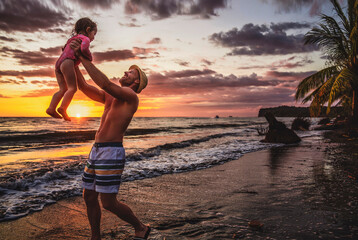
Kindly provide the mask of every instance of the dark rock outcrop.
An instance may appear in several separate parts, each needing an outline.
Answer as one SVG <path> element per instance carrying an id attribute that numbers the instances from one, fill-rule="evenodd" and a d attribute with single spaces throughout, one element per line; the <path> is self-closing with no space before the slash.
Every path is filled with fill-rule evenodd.
<path id="1" fill-rule="evenodd" d="M 262 108 L 259 110 L 258 117 L 264 117 L 264 116 L 267 112 L 271 112 L 274 116 L 279 117 L 311 117 L 309 107 L 304 107 L 284 106 L 278 106 L 280 107 L 266 108 Z M 330 112 L 327 116 L 334 117 L 338 115 L 345 115 L 344 113 L 344 109 L 341 107 L 332 107 Z M 320 117 L 327 117 L 326 110 L 327 112 L 327 107 L 322 107 Z"/>
<path id="2" fill-rule="evenodd" d="M 269 129 L 265 137 L 264 142 L 277 143 L 284 143 L 288 144 L 293 143 L 297 143 L 301 141 L 301 140 L 294 131 L 286 127 L 287 126 L 283 123 L 278 121 L 277 120 L 272 113 L 268 112 L 264 115 L 269 124 Z"/>

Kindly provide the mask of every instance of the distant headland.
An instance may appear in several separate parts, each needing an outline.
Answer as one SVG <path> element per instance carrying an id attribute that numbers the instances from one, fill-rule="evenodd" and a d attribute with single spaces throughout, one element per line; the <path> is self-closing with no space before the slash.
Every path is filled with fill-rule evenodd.
<path id="1" fill-rule="evenodd" d="M 276 117 L 310 117 L 310 114 L 309 107 L 304 107 L 284 106 L 278 106 L 280 107 L 266 108 L 262 108 L 259 110 L 258 117 L 264 117 L 265 113 L 267 112 L 271 112 Z M 333 117 L 343 113 L 343 108 L 341 107 L 332 107 L 328 117 Z M 320 117 L 327 117 L 326 111 L 328 107 L 323 107 L 321 111 Z"/>

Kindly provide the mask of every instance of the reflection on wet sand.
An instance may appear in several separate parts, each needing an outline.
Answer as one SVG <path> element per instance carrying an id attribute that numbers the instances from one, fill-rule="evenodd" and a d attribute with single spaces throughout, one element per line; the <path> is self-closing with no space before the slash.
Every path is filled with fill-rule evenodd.
<path id="1" fill-rule="evenodd" d="M 282 165 L 285 160 L 285 154 L 286 156 L 288 152 L 288 148 L 286 147 L 274 147 L 270 149 L 269 150 L 269 162 L 271 170 L 271 174 L 274 175 L 279 167 Z"/>
<path id="2" fill-rule="evenodd" d="M 92 144 L 92 142 L 86 144 L 80 143 L 82 144 L 71 144 L 71 146 L 65 145 L 61 147 L 57 148 L 52 148 L 35 151 L 26 151 L 14 152 L 10 154 L 0 155 L 0 167 L 6 165 L 6 167 L 12 164 L 23 164 L 25 159 L 27 163 L 28 162 L 41 162 L 46 161 L 50 159 L 60 159 L 65 157 L 70 158 L 73 156 L 83 156 L 88 155 Z"/>

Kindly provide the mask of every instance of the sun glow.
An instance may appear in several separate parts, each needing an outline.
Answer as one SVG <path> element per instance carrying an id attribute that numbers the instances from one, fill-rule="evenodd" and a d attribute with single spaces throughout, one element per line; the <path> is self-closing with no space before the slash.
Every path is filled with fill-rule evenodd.
<path id="1" fill-rule="evenodd" d="M 91 106 L 89 106 L 87 102 L 79 101 L 72 101 L 67 111 L 69 115 L 70 116 L 77 117 L 77 118 L 90 116 L 91 114 Z"/>

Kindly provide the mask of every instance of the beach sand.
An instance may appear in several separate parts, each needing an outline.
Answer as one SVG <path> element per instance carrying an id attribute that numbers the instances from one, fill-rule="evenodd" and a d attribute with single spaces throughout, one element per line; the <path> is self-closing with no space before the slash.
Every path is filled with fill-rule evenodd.
<path id="1" fill-rule="evenodd" d="M 154 228 L 149 239 L 316 239 L 357 239 L 358 235 L 358 182 L 346 171 L 345 164 L 337 164 L 337 157 L 342 162 L 354 162 L 354 156 L 345 154 L 340 144 L 329 144 L 323 141 L 313 145 L 304 141 L 297 145 L 281 147 L 250 153 L 236 160 L 210 168 L 197 171 L 165 175 L 155 178 L 123 183 L 118 198 L 129 205 L 141 220 Z M 84 202 L 80 196 L 60 201 L 28 216 L 12 221 L 0 223 L 0 239 L 89 239 L 90 233 Z M 130 226 L 103 209 L 102 214 L 102 225 L 103 239 L 131 239 L 133 232 Z M 261 227 L 249 226 L 255 219 Z"/>

